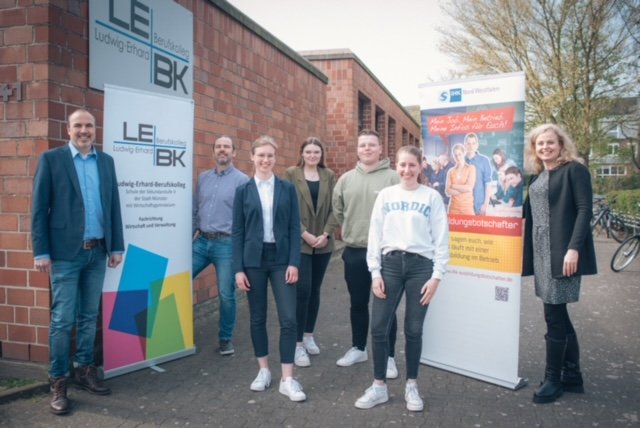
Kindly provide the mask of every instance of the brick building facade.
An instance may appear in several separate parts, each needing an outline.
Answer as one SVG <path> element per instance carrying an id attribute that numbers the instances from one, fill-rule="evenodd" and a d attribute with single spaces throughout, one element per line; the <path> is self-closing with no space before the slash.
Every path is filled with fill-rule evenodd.
<path id="1" fill-rule="evenodd" d="M 68 1 L 30 2 L 0 2 L 0 83 L 7 84 L 9 95 L 0 105 L 0 170 L 2 174 L 0 183 L 0 357 L 43 362 L 48 361 L 49 283 L 47 275 L 33 270 L 30 237 L 31 186 L 39 154 L 47 149 L 67 143 L 66 116 L 80 106 L 88 108 L 97 117 L 100 143 L 103 102 L 103 92 L 88 88 L 88 1 Z M 178 1 L 194 15 L 194 90 L 195 112 L 194 147 L 194 177 L 212 165 L 212 145 L 217 135 L 228 134 L 238 143 L 237 166 L 250 173 L 248 147 L 261 134 L 271 134 L 280 144 L 277 172 L 296 162 L 298 143 L 309 135 L 325 137 L 326 77 L 291 49 L 274 39 L 256 24 L 224 1 Z M 209 268 L 194 284 L 194 301 L 199 302 L 216 295 L 213 270 Z"/>
<path id="2" fill-rule="evenodd" d="M 329 166 L 339 174 L 353 168 L 357 160 L 355 148 L 358 132 L 364 128 L 376 129 L 384 146 L 384 154 L 393 161 L 396 150 L 403 145 L 420 145 L 420 125 L 354 53 L 347 49 L 341 50 L 309 51 L 299 52 L 309 61 L 330 78 L 327 88 L 327 154 L 326 159 Z"/>
<path id="3" fill-rule="evenodd" d="M 262 134 L 270 134 L 280 144 L 276 173 L 297 162 L 299 145 L 310 134 L 326 141 L 329 166 L 341 174 L 355 163 L 355 143 L 358 129 L 367 126 L 382 130 L 390 153 L 399 144 L 415 142 L 420 129 L 391 95 L 353 54 L 343 60 L 308 61 L 223 0 L 176 0 L 178 4 L 192 11 L 194 19 L 194 100 L 195 104 L 194 137 L 194 177 L 212 166 L 212 144 L 221 133 L 231 136 L 239 149 L 235 165 L 250 174 L 249 148 L 253 139 Z M 88 2 L 80 0 L 20 1 L 0 1 L 0 145 L 0 358 L 42 362 L 48 361 L 49 281 L 47 275 L 33 270 L 30 235 L 30 220 L 32 183 L 39 155 L 45 150 L 67 143 L 66 118 L 76 108 L 85 107 L 97 117 L 99 146 L 102 132 L 103 92 L 89 88 L 88 23 Z M 217 295 L 213 270 L 209 268 L 194 282 L 193 299 L 197 303 Z M 337 83 L 341 80 L 349 84 L 352 92 L 344 92 Z"/>

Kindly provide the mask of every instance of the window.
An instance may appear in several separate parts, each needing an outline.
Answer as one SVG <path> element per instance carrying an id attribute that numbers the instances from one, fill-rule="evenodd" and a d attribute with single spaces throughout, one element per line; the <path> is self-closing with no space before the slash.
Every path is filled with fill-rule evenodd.
<path id="1" fill-rule="evenodd" d="M 596 171 L 597 176 L 602 177 L 623 176 L 627 176 L 627 171 L 626 166 L 620 165 L 602 165 L 597 168 Z"/>
<path id="2" fill-rule="evenodd" d="M 614 125 L 607 133 L 607 135 L 613 138 L 617 139 L 621 138 L 620 135 L 620 126 L 616 125 Z"/>
<path id="3" fill-rule="evenodd" d="M 386 138 L 385 124 L 386 126 L 386 115 L 384 111 L 377 106 L 375 108 L 375 130 L 379 133 L 380 137 L 380 142 L 384 145 L 386 145 L 385 136 Z"/>
<path id="4" fill-rule="evenodd" d="M 358 132 L 366 128 L 371 129 L 372 122 L 371 117 L 372 113 L 371 108 L 372 110 L 371 100 L 361 93 L 358 93 Z"/>
<path id="5" fill-rule="evenodd" d="M 608 145 L 608 149 L 607 154 L 610 155 L 617 155 L 619 151 L 619 143 L 609 143 Z"/>
<path id="6" fill-rule="evenodd" d="M 391 154 L 395 153 L 396 149 L 396 122 L 394 118 L 388 117 L 387 138 L 388 151 Z"/>

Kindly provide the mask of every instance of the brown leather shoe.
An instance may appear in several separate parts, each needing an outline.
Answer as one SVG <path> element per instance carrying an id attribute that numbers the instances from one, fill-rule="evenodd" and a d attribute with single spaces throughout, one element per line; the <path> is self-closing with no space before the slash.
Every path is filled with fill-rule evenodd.
<path id="1" fill-rule="evenodd" d="M 50 402 L 50 411 L 57 415 L 62 415 L 68 413 L 70 409 L 70 403 L 67 397 L 67 380 L 64 376 L 59 378 L 50 378 L 50 389 L 52 393 L 52 398 Z"/>
<path id="2" fill-rule="evenodd" d="M 97 369 L 93 364 L 88 366 L 79 366 L 74 369 L 75 375 L 75 383 L 81 388 L 91 393 L 99 395 L 107 395 L 111 393 L 111 390 L 103 384 L 101 380 L 98 379 L 97 374 Z"/>

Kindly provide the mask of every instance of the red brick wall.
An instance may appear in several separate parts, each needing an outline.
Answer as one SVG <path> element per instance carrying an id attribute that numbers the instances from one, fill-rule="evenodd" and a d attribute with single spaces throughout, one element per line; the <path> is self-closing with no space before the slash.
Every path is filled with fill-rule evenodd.
<path id="1" fill-rule="evenodd" d="M 0 1 L 0 84 L 22 83 L 21 101 L 15 92 L 0 107 L 0 357 L 45 362 L 48 358 L 49 284 L 47 276 L 32 270 L 30 231 L 31 187 L 39 153 L 66 142 L 66 116 L 81 105 L 96 114 L 101 142 L 103 94 L 88 87 L 88 1 Z M 261 134 L 271 134 L 280 145 L 277 167 L 278 173 L 296 162 L 299 144 L 310 134 L 326 140 L 326 81 L 323 75 L 307 65 L 288 48 L 266 34 L 268 41 L 248 29 L 257 26 L 221 0 L 181 0 L 177 2 L 191 10 L 194 16 L 194 95 L 195 105 L 194 178 L 203 170 L 211 167 L 212 143 L 220 134 L 227 134 L 234 139 L 239 150 L 236 165 L 250 174 L 248 147 Z M 194 301 L 199 302 L 217 295 L 211 268 L 194 282 Z"/>
<path id="2" fill-rule="evenodd" d="M 235 142 L 238 150 L 235 165 L 251 175 L 250 155 L 249 151 L 251 143 L 261 134 L 271 135 L 279 145 L 276 173 L 281 175 L 287 167 L 297 163 L 299 147 L 303 140 L 312 135 L 326 139 L 326 80 L 321 80 L 280 51 L 279 47 L 257 36 L 250 30 L 251 22 L 245 22 L 249 27 L 243 25 L 228 14 L 204 1 L 199 1 L 193 11 L 195 23 L 195 116 L 194 179 L 203 171 L 212 167 L 212 144 L 222 134 L 229 135 Z M 194 282 L 194 300 L 199 302 L 217 295 L 217 289 L 211 286 L 215 281 L 214 268 L 208 268 Z M 187 8 L 191 2 L 178 1 Z M 235 13 L 232 7 L 228 12 Z"/>
<path id="3" fill-rule="evenodd" d="M 386 118 L 379 124 L 385 135 L 381 135 L 381 141 L 385 144 L 383 153 L 393 161 L 396 147 L 400 147 L 404 143 L 399 138 L 405 133 L 413 137 L 405 142 L 418 144 L 420 136 L 420 126 L 353 53 L 347 50 L 339 51 L 315 51 L 301 52 L 305 57 L 329 77 L 329 85 L 327 91 L 327 144 L 329 148 L 327 155 L 327 165 L 340 174 L 354 167 L 357 160 L 355 147 L 357 142 L 358 126 L 358 98 L 360 93 L 371 101 L 369 111 L 364 113 L 369 127 L 373 129 L 377 109 Z M 387 141 L 389 135 L 386 124 L 390 117 L 395 121 L 395 141 Z"/>
<path id="4" fill-rule="evenodd" d="M 0 170 L 2 174 L 0 178 L 0 327 L 1 357 L 44 362 L 48 357 L 49 287 L 47 275 L 31 270 L 33 265 L 30 237 L 30 216 L 32 180 L 39 154 L 63 138 L 64 120 L 69 104 L 84 105 L 94 109 L 97 104 L 86 97 L 87 90 L 79 87 L 86 85 L 87 78 L 86 43 L 76 43 L 87 34 L 86 19 L 49 4 L 15 6 L 26 2 L 0 2 L 0 82 L 12 87 L 21 82 L 20 94 L 13 88 L 6 102 L 0 103 Z M 86 15 L 86 4 L 81 12 Z"/>

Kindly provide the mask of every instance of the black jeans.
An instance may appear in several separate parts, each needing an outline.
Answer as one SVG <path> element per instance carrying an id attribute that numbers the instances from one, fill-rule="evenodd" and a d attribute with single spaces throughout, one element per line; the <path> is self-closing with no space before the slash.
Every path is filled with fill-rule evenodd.
<path id="1" fill-rule="evenodd" d="M 350 315 L 352 334 L 352 345 L 360 350 L 364 350 L 366 348 L 369 325 L 369 302 L 371 291 L 371 285 L 372 279 L 366 261 L 366 257 L 367 249 L 346 246 L 343 251 L 342 257 L 344 264 L 344 276 L 350 296 Z M 394 312 L 389 337 L 389 356 L 394 357 L 397 329 L 397 323 L 395 314 Z"/>
<path id="2" fill-rule="evenodd" d="M 250 332 L 256 358 L 264 357 L 269 354 L 268 338 L 266 326 L 267 316 L 267 294 L 268 282 L 270 282 L 277 308 L 280 327 L 280 338 L 279 342 L 280 358 L 282 364 L 288 364 L 293 363 L 296 344 L 296 284 L 287 284 L 285 280 L 286 270 L 288 266 L 275 264 L 276 253 L 275 244 L 269 245 L 265 244 L 263 251 L 260 268 L 246 268 L 245 271 L 251 287 L 247 295 L 250 312 Z"/>
<path id="3" fill-rule="evenodd" d="M 428 307 L 420 303 L 422 286 L 431 278 L 434 262 L 417 254 L 400 251 L 394 251 L 382 257 L 381 270 L 385 289 L 386 299 L 381 299 L 374 296 L 372 308 L 372 326 L 371 330 L 373 346 L 374 376 L 376 380 L 386 380 L 387 358 L 390 344 L 389 335 L 394 323 L 396 311 L 404 291 L 405 295 L 405 315 L 404 324 L 407 379 L 417 379 L 420 357 L 422 350 L 422 340 L 423 326 Z"/>
<path id="4" fill-rule="evenodd" d="M 297 341 L 301 343 L 304 333 L 312 333 L 314 330 L 319 310 L 320 302 L 320 293 L 321 287 L 332 253 L 324 253 L 320 254 L 301 254 L 301 262 L 299 272 L 299 279 L 296 286 L 297 296 Z"/>
<path id="5" fill-rule="evenodd" d="M 567 336 L 574 335 L 576 334 L 568 313 L 567 304 L 548 304 L 544 303 L 544 315 L 547 326 L 547 337 L 553 339 L 563 341 L 565 340 Z"/>

